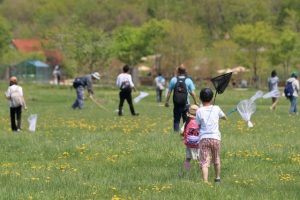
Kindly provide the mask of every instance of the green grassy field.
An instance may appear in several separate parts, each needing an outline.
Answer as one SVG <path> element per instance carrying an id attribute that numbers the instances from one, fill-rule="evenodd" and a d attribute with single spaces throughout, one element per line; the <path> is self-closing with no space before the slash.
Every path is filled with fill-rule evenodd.
<path id="1" fill-rule="evenodd" d="M 28 111 L 23 113 L 23 130 L 19 135 L 10 131 L 9 114 L 5 97 L 0 102 L 0 199 L 10 199 L 14 200 L 23 199 L 78 199 L 82 200 L 89 199 L 172 199 L 273 199 L 300 199 L 300 129 L 299 116 L 288 116 L 289 102 L 281 97 L 277 110 L 273 113 L 269 109 L 271 99 L 257 99 L 257 111 L 252 115 L 253 129 L 248 129 L 246 124 L 237 113 L 231 114 L 228 121 L 221 121 L 220 128 L 222 134 L 221 157 L 221 171 L 222 182 L 218 184 L 213 183 L 213 168 L 210 168 L 210 184 L 204 184 L 201 180 L 201 174 L 197 163 L 193 162 L 189 177 L 182 177 L 182 164 L 185 157 L 185 149 L 182 139 L 172 131 L 172 107 L 168 108 L 156 105 L 154 91 L 149 88 L 150 95 L 134 106 L 139 113 L 140 117 L 131 117 L 126 103 L 124 109 L 124 116 L 120 118 L 115 111 L 118 105 L 118 90 L 95 88 L 95 97 L 101 101 L 109 111 L 102 110 L 91 101 L 86 100 L 84 110 L 72 110 L 71 105 L 75 98 L 75 91 L 67 87 L 61 87 L 24 85 L 24 91 L 28 106 Z M 216 103 L 226 112 L 235 107 L 240 100 L 250 98 L 256 90 L 240 91 L 228 89 L 223 95 L 218 95 Z M 27 116 L 38 113 L 37 131 L 33 133 L 28 131 Z M 3 95 L 7 87 L 2 84 L 1 88 Z"/>

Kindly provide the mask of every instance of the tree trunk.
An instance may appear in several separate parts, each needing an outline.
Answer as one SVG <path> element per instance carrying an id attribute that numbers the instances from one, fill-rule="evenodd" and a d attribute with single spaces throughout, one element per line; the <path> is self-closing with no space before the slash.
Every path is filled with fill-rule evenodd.
<path id="1" fill-rule="evenodd" d="M 259 86 L 259 76 L 257 74 L 257 56 L 258 50 L 256 47 L 253 51 L 253 82 L 255 87 L 258 88 L 259 88 L 260 84 Z"/>
<path id="2" fill-rule="evenodd" d="M 132 70 L 132 78 L 135 85 L 138 86 L 140 85 L 139 74 L 138 68 L 137 67 L 133 67 Z"/>

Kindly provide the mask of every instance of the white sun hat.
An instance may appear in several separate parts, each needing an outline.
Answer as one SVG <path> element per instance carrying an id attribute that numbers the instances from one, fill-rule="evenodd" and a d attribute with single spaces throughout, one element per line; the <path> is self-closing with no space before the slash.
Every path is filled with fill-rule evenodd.
<path id="1" fill-rule="evenodd" d="M 97 79 L 98 81 L 100 78 L 100 74 L 97 72 L 95 72 L 91 74 L 93 78 Z"/>

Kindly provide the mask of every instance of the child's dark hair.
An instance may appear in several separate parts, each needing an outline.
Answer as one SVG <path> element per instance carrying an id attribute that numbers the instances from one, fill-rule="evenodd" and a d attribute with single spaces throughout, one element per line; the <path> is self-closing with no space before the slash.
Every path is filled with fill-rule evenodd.
<path id="1" fill-rule="evenodd" d="M 271 73 L 271 77 L 273 77 L 277 76 L 276 70 L 273 70 Z"/>
<path id="2" fill-rule="evenodd" d="M 129 64 L 128 66 L 127 64 L 123 66 L 123 72 L 127 73 L 128 72 L 130 68 L 129 69 Z"/>
<path id="3" fill-rule="evenodd" d="M 213 92 L 210 88 L 203 88 L 200 92 L 200 100 L 203 102 L 210 102 L 213 98 L 214 93 Z"/>

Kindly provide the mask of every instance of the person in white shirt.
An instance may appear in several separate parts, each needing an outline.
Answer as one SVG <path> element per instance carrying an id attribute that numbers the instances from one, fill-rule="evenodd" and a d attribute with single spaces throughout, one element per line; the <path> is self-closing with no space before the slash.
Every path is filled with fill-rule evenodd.
<path id="1" fill-rule="evenodd" d="M 139 114 L 135 112 L 134 107 L 132 101 L 132 96 L 131 94 L 132 90 L 136 91 L 131 75 L 129 73 L 129 69 L 130 69 L 128 65 L 124 65 L 123 68 L 123 73 L 119 74 L 116 81 L 116 86 L 120 89 L 119 96 L 119 108 L 118 115 L 121 116 L 123 115 L 123 105 L 125 100 L 126 100 L 129 106 L 132 116 L 138 116 Z"/>
<path id="2" fill-rule="evenodd" d="M 22 87 L 17 84 L 17 78 L 14 76 L 13 75 L 10 79 L 9 86 L 5 94 L 6 94 L 6 97 L 9 101 L 10 112 L 11 126 L 12 131 L 18 131 L 18 133 L 21 129 L 21 124 L 22 106 L 25 110 L 27 109 L 25 101 L 23 96 L 23 92 Z M 17 125 L 16 123 L 17 120 Z"/>
<path id="3" fill-rule="evenodd" d="M 271 77 L 268 78 L 268 85 L 269 91 L 279 90 L 278 89 L 278 87 L 279 79 L 275 70 L 274 69 L 271 73 Z M 272 104 L 270 108 L 271 110 L 275 110 L 276 106 L 278 102 L 278 98 L 274 97 L 272 97 Z"/>
<path id="4" fill-rule="evenodd" d="M 165 85 L 165 79 L 160 72 L 159 74 L 158 72 L 158 76 L 155 78 L 154 82 L 155 80 L 156 90 L 156 98 L 157 102 L 160 102 L 158 103 L 162 102 L 162 93 L 164 89 Z"/>
<path id="5" fill-rule="evenodd" d="M 202 170 L 202 174 L 204 182 L 208 182 L 208 170 L 210 163 L 210 153 L 212 153 L 212 162 L 214 163 L 215 173 L 215 182 L 221 182 L 220 175 L 220 148 L 221 134 L 219 130 L 219 119 L 228 119 L 224 113 L 219 106 L 211 104 L 213 97 L 213 91 L 209 88 L 205 88 L 200 91 L 200 99 L 203 105 L 197 110 L 196 115 L 196 120 L 200 127 L 200 163 Z"/>
<path id="6" fill-rule="evenodd" d="M 53 72 L 54 79 L 54 83 L 57 85 L 61 84 L 60 83 L 61 77 L 61 69 L 59 65 L 57 65 L 59 64 L 55 65 Z"/>

